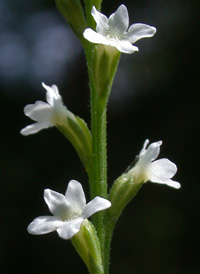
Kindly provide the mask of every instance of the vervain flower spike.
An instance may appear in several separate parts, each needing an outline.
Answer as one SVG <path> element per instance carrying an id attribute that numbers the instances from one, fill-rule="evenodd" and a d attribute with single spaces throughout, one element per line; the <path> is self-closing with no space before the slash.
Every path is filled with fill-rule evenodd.
<path id="1" fill-rule="evenodd" d="M 72 115 L 63 104 L 62 99 L 59 93 L 58 89 L 56 85 L 48 86 L 43 83 L 42 82 L 42 86 L 46 89 L 46 97 L 47 103 L 46 103 L 42 101 L 37 101 L 33 104 L 26 105 L 24 109 L 24 111 L 25 115 L 29 117 L 33 120 L 37 122 L 22 129 L 20 132 L 23 135 L 28 135 L 36 133 L 43 129 L 55 126 L 56 125 L 62 125 L 62 124 L 64 120 L 67 116 Z"/>
<path id="2" fill-rule="evenodd" d="M 64 239 L 68 239 L 72 238 L 75 234 L 79 232 L 81 224 L 84 220 L 88 218 L 95 213 L 102 210 L 109 208 L 112 204 L 107 200 L 97 196 L 87 204 L 86 203 L 85 195 L 83 189 L 81 185 L 78 181 L 71 180 L 68 185 L 67 190 L 65 196 L 59 193 L 49 189 L 45 189 L 44 194 L 44 199 L 48 206 L 50 211 L 54 216 L 43 216 L 35 218 L 29 225 L 27 229 L 30 234 L 38 235 L 42 234 L 46 234 L 52 232 L 56 230 L 59 236 Z"/>
<path id="3" fill-rule="evenodd" d="M 97 9 L 93 6 L 91 13 L 94 18 L 96 22 L 96 32 L 90 28 L 88 28 L 84 31 L 83 36 L 89 41 L 93 43 L 106 45 L 114 47 L 121 52 L 129 54 L 133 53 L 138 50 L 138 47 L 131 45 L 141 39 L 151 37 L 155 34 L 157 28 L 144 24 L 139 23 L 131 25 L 128 29 L 129 23 L 129 18 L 127 9 L 125 5 L 120 5 L 116 12 L 110 15 L 109 19 L 103 14 L 96 10 Z"/>
<path id="4" fill-rule="evenodd" d="M 148 146 L 149 142 L 148 138 L 144 144 L 142 150 L 140 151 L 139 158 L 136 164 L 127 174 L 127 175 L 131 175 L 131 173 L 134 177 L 135 181 L 139 182 L 143 182 L 152 181 L 150 182 L 161 184 L 165 184 L 171 187 L 178 189 L 181 187 L 179 183 L 175 181 L 171 180 L 171 179 L 175 174 L 177 172 L 177 168 L 175 164 L 165 158 L 154 161 L 158 156 L 160 152 L 160 147 L 162 143 L 162 141 L 155 142 L 151 144 Z"/>

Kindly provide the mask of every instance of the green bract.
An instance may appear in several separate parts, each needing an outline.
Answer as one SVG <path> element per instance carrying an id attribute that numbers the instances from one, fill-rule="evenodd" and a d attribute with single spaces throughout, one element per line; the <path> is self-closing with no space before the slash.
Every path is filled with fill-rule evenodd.
<path id="1" fill-rule="evenodd" d="M 92 273 L 100 274 L 104 274 L 103 264 L 102 261 L 101 250 L 98 236 L 97 235 L 95 228 L 92 224 L 92 223 L 87 220 L 85 220 L 82 224 L 79 232 L 72 238 L 72 242 L 77 251 L 88 268 L 89 272 L 89 273 L 94 274 Z"/>
<path id="2" fill-rule="evenodd" d="M 95 47 L 92 59 L 92 77 L 95 88 L 98 95 L 98 100 L 105 103 L 106 104 L 110 93 L 114 77 L 117 69 L 118 63 L 120 56 L 120 54 L 115 48 L 108 46 L 99 45 Z"/>

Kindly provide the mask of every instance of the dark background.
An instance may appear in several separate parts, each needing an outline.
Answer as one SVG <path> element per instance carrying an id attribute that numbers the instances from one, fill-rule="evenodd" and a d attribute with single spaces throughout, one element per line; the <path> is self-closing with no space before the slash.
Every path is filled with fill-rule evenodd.
<path id="1" fill-rule="evenodd" d="M 109 186 L 129 166 L 141 149 L 146 137 L 153 141 L 163 140 L 160 157 L 166 157 L 177 164 L 178 172 L 175 178 L 183 186 L 179 191 L 165 186 L 149 183 L 143 186 L 138 195 L 127 207 L 119 221 L 114 234 L 111 255 L 111 266 L 110 273 L 137 274 L 146 274 L 200 273 L 199 248 L 199 216 L 200 194 L 199 169 L 199 48 L 198 44 L 199 28 L 199 1 L 141 1 L 127 1 L 123 2 L 128 7 L 131 24 L 137 22 L 153 25 L 158 29 L 154 38 L 140 40 L 136 44 L 141 51 L 132 55 L 122 55 L 108 107 L 108 168 Z M 54 1 L 37 0 L 33 1 L 0 0 L 0 116 L 1 126 L 0 143 L 1 219 L 0 224 L 1 238 L 0 273 L 88 273 L 69 241 L 65 241 L 58 237 L 56 232 L 42 236 L 30 236 L 26 230 L 27 225 L 37 216 L 50 214 L 43 198 L 43 190 L 48 187 L 64 194 L 69 180 L 75 179 L 81 182 L 89 200 L 87 176 L 73 148 L 55 128 L 45 130 L 35 135 L 24 137 L 19 134 L 20 129 L 33 122 L 23 114 L 24 106 L 37 100 L 45 100 L 45 92 L 41 85 L 42 80 L 48 85 L 57 84 L 63 97 L 64 102 L 71 111 L 83 118 L 90 124 L 89 94 L 87 72 L 83 51 L 77 39 L 70 30 L 68 25 L 57 11 Z M 104 1 L 102 11 L 108 16 L 122 3 L 118 1 Z"/>

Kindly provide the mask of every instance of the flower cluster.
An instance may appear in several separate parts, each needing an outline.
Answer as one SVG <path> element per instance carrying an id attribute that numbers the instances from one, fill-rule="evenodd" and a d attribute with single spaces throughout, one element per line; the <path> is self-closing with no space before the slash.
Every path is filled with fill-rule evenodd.
<path id="1" fill-rule="evenodd" d="M 89 218 L 90 216 L 99 211 L 109 208 L 112 204 L 107 200 L 97 196 L 93 200 L 86 204 L 85 194 L 81 185 L 78 181 L 71 180 L 68 185 L 65 195 L 59 193 L 49 189 L 45 189 L 44 194 L 44 199 L 48 206 L 50 211 L 54 216 L 44 216 L 38 217 L 31 222 L 27 228 L 29 233 L 36 235 L 45 234 L 56 230 L 59 236 L 64 239 L 68 239 L 72 238 L 75 234 L 79 232 L 81 225 L 85 219 Z"/>
<path id="2" fill-rule="evenodd" d="M 130 54 L 138 51 L 138 47 L 131 45 L 142 38 L 152 37 L 156 33 L 156 28 L 145 24 L 138 23 L 131 25 L 128 29 L 129 23 L 129 18 L 127 9 L 125 5 L 120 5 L 116 12 L 110 15 L 109 19 L 103 14 L 96 10 L 97 9 L 93 6 L 91 13 L 94 18 L 96 22 L 96 32 L 90 28 L 88 28 L 84 31 L 83 36 L 89 41 L 96 44 L 101 44 L 114 47 L 119 51 L 125 53 Z"/>
<path id="3" fill-rule="evenodd" d="M 64 1 L 56 0 L 57 5 L 82 43 L 86 53 L 91 84 L 91 101 L 92 129 L 91 132 L 84 120 L 76 116 L 65 107 L 56 85 L 48 86 L 42 83 L 42 85 L 46 91 L 46 102 L 40 101 L 25 106 L 24 114 L 36 122 L 27 126 L 19 132 L 23 135 L 28 135 L 36 133 L 43 129 L 56 126 L 72 144 L 75 148 L 82 162 L 90 180 L 90 189 L 92 197 L 96 196 L 88 204 L 81 184 L 75 180 L 71 180 L 64 195 L 50 189 L 44 189 L 44 199 L 52 215 L 48 216 L 39 216 L 30 223 L 27 229 L 30 234 L 41 235 L 56 231 L 61 238 L 66 240 L 71 239 L 74 246 L 85 263 L 90 273 L 108 273 L 110 241 L 115 223 L 125 207 L 138 192 L 143 183 L 150 181 L 154 183 L 163 184 L 178 189 L 182 186 L 171 178 L 177 173 L 177 165 L 165 158 L 156 160 L 160 152 L 161 141 L 149 144 L 148 138 L 144 143 L 143 147 L 138 156 L 136 164 L 114 182 L 108 196 L 106 176 L 107 172 L 106 145 L 106 106 L 120 57 L 120 52 L 130 54 L 140 49 L 134 45 L 139 39 L 152 37 L 156 32 L 156 28 L 143 23 L 132 24 L 129 28 L 129 16 L 126 6 L 122 5 L 108 18 L 93 6 L 91 12 L 96 24 L 96 31 L 90 28 L 85 28 L 87 23 L 92 25 L 88 12 L 91 8 L 90 1 L 85 1 L 86 17 L 83 8 L 82 1 Z M 105 214 L 98 214 L 94 219 L 94 224 L 86 219 L 98 212 L 110 208 Z M 91 46 L 87 41 L 102 46 Z M 108 200 L 101 197 L 110 197 Z"/>

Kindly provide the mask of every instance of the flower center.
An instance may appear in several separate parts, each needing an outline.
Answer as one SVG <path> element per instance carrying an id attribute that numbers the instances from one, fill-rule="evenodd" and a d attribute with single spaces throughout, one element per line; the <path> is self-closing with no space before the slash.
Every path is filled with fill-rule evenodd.
<path id="1" fill-rule="evenodd" d="M 62 210 L 59 210 L 59 216 L 62 221 L 68 221 L 73 220 L 81 216 L 82 214 L 82 210 L 81 210 L 77 208 L 65 207 L 66 208 L 62 208 Z"/>
<path id="2" fill-rule="evenodd" d="M 108 28 L 110 29 L 106 30 L 104 34 L 109 40 L 114 41 L 119 40 L 117 41 L 123 40 L 123 38 L 121 34 L 117 32 L 117 30 L 113 28 Z"/>

